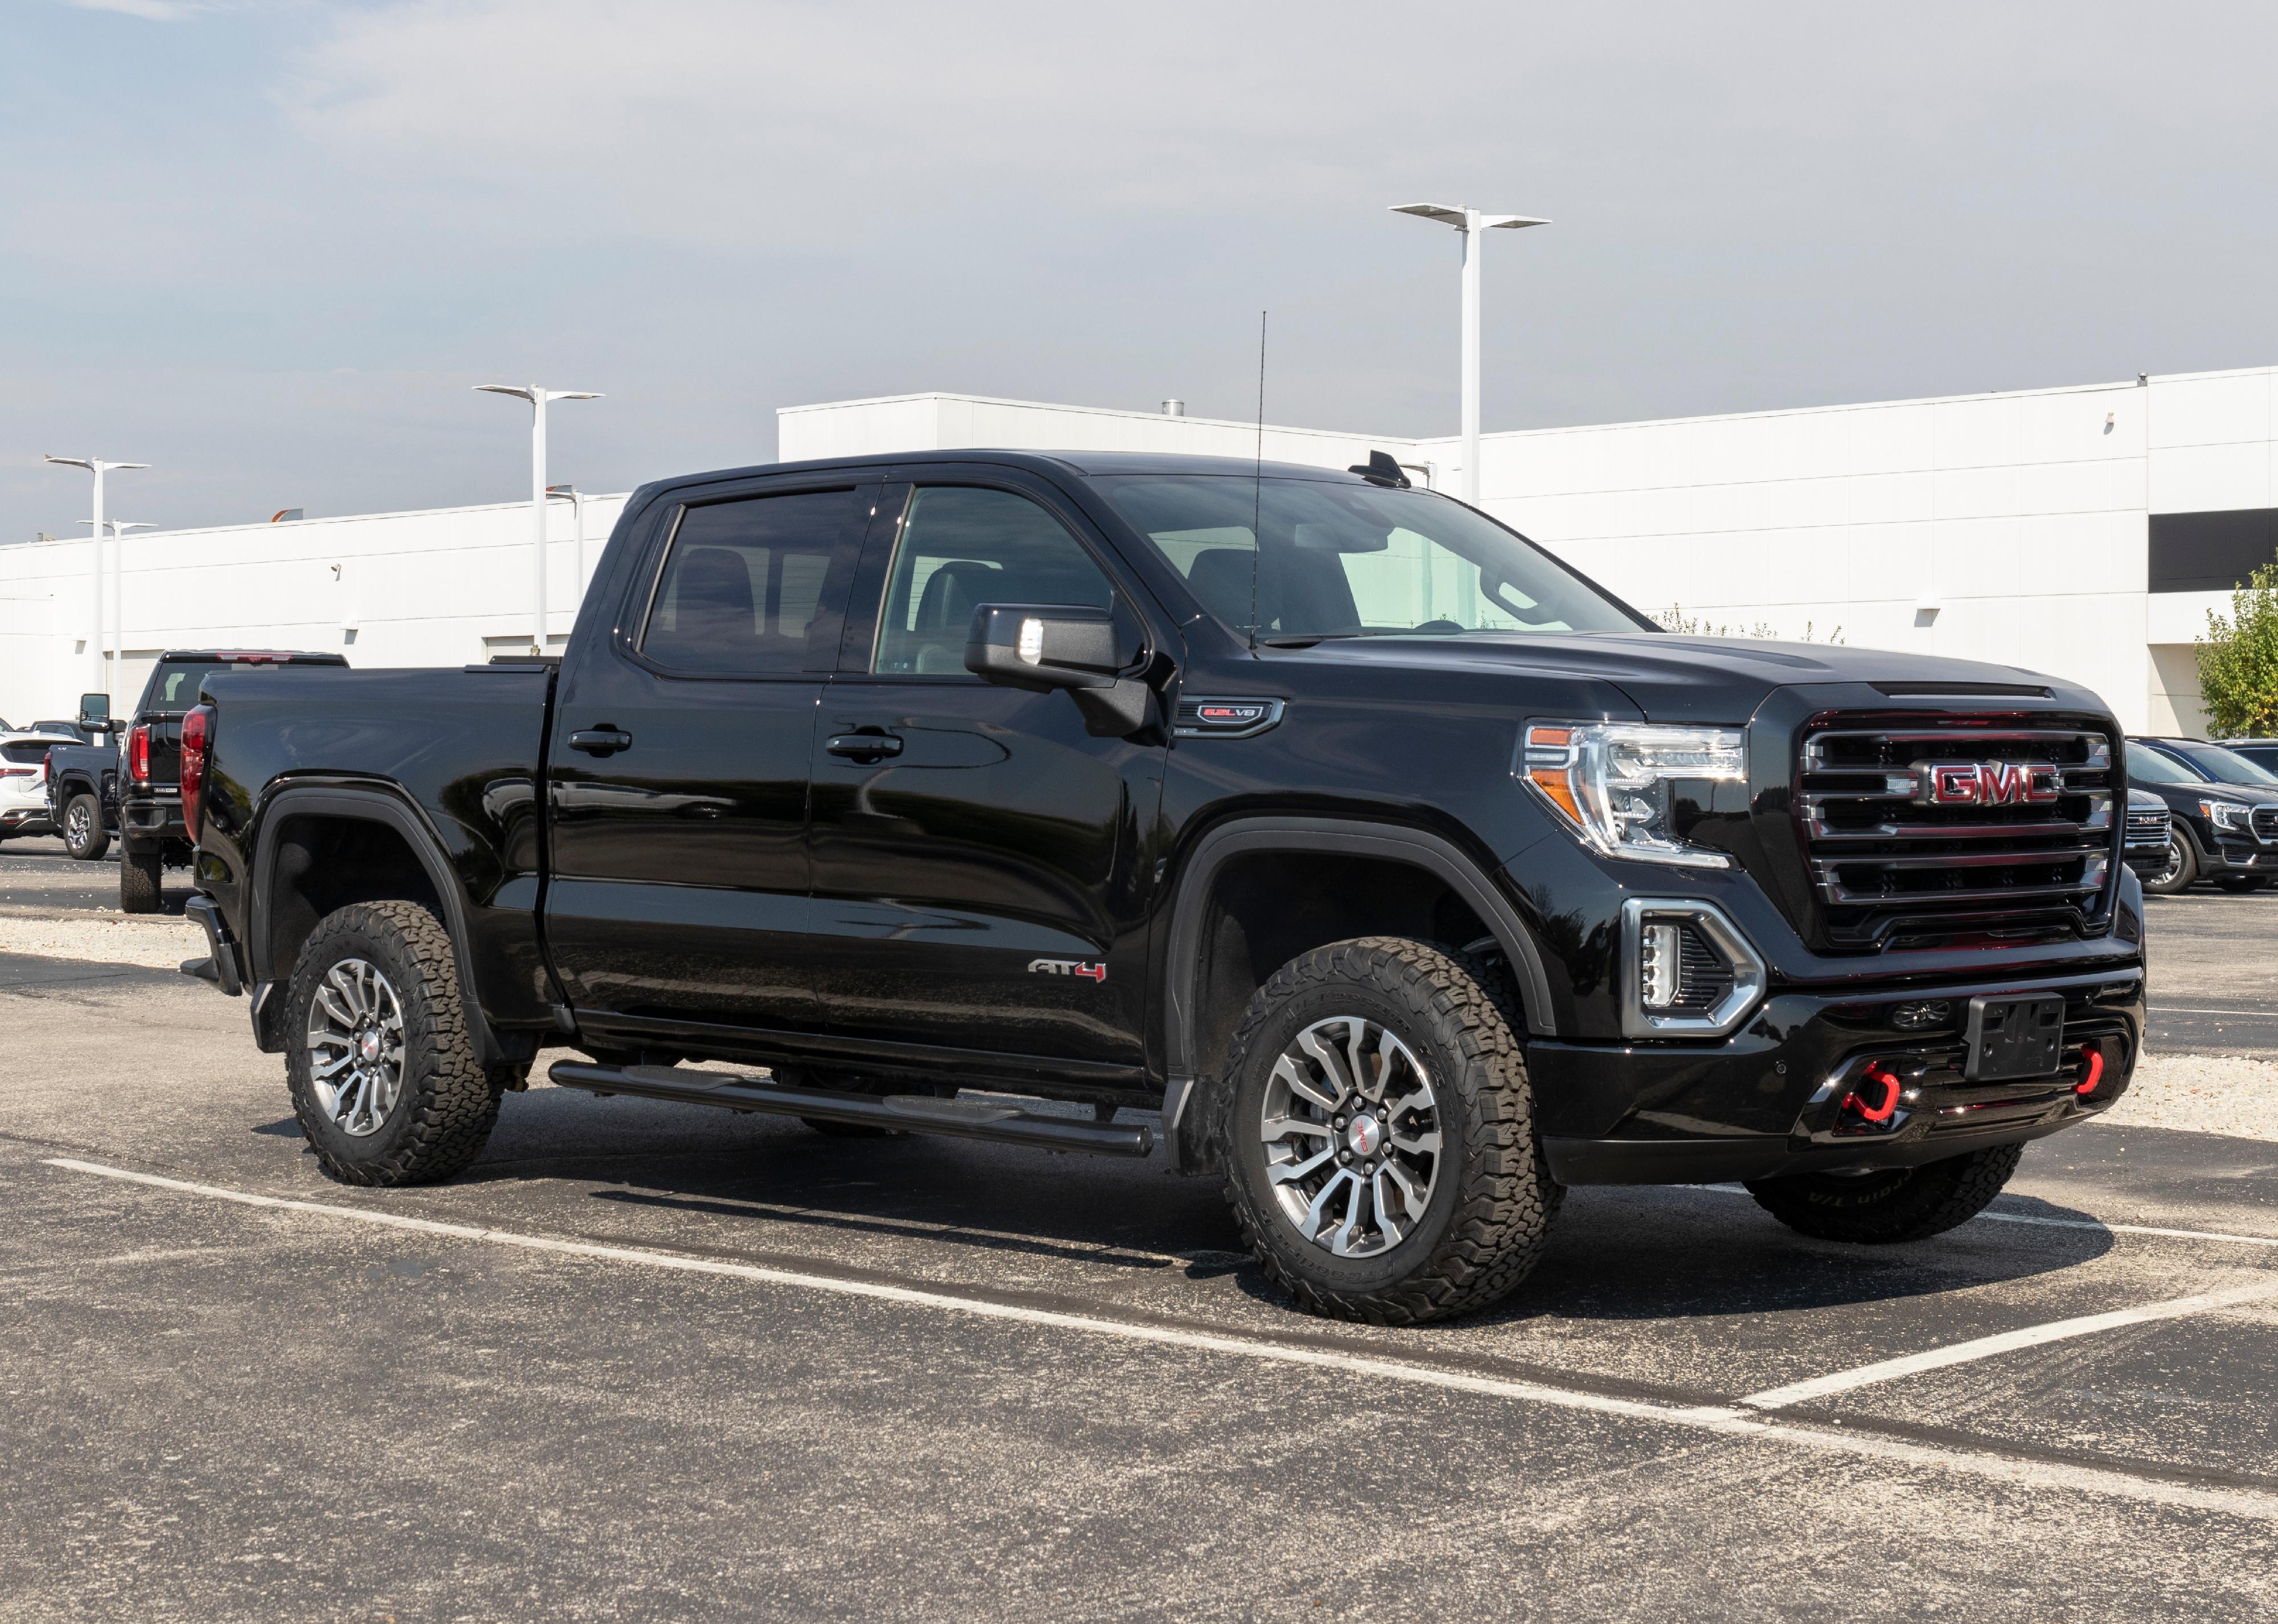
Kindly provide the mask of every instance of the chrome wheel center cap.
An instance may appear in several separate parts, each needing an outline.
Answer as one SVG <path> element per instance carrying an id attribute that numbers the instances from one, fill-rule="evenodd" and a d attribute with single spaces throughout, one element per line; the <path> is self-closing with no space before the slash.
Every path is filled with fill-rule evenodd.
<path id="1" fill-rule="evenodd" d="M 381 1038 L 378 1029 L 367 1029 L 357 1039 L 356 1050 L 359 1060 L 365 1065 L 371 1065 L 378 1060 L 381 1051 Z"/>
<path id="2" fill-rule="evenodd" d="M 1353 1117 L 1346 1134 L 1349 1147 L 1354 1155 L 1365 1156 L 1372 1155 L 1384 1141 L 1384 1128 L 1373 1116 L 1364 1114 Z"/>

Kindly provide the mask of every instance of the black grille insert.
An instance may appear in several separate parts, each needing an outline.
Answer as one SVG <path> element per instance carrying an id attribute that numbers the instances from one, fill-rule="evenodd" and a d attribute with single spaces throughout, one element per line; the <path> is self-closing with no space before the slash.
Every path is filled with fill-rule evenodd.
<path id="1" fill-rule="evenodd" d="M 2114 867 L 2114 740 L 2099 729 L 2035 721 L 1837 717 L 1808 728 L 1800 751 L 1797 809 L 1811 880 L 1831 945 L 1865 948 L 1929 945 L 1961 937 L 2029 938 L 2058 933 L 2078 934 L 2100 927 Z M 1940 799 L 1935 766 L 1982 767 L 1989 804 Z"/>

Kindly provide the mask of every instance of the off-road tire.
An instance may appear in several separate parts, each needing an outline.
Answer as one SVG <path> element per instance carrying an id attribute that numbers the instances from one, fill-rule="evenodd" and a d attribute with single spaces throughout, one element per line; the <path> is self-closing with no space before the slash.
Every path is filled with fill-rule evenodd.
<path id="1" fill-rule="evenodd" d="M 285 1021 L 288 1086 L 296 1117 L 322 1167 L 333 1178 L 350 1185 L 387 1186 L 438 1182 L 461 1171 L 480 1153 L 497 1118 L 501 1093 L 515 1080 L 515 1066 L 481 1064 L 462 1002 L 450 935 L 432 912 L 409 901 L 385 901 L 345 906 L 322 919 L 302 949 L 291 980 Z M 386 1119 L 371 1134 L 355 1138 L 340 1130 L 323 1111 L 313 1091 L 305 1033 L 317 989 L 330 968 L 346 959 L 363 959 L 378 968 L 395 989 L 404 1019 L 404 1063 L 401 1091 Z"/>
<path id="2" fill-rule="evenodd" d="M 2192 838 L 2179 827 L 2170 833 L 2170 858 L 2173 866 L 2149 876 L 2139 876 L 2144 890 L 2151 895 L 2174 895 L 2188 890 L 2199 876 L 2199 865 Z"/>
<path id="3" fill-rule="evenodd" d="M 111 837 L 103 822 L 100 801 L 94 794 L 82 792 L 68 799 L 64 809 L 63 837 L 69 855 L 79 861 L 100 860 L 108 850 Z"/>
<path id="4" fill-rule="evenodd" d="M 1531 1086 L 1512 1005 L 1493 995 L 1488 970 L 1423 942 L 1370 936 L 1324 946 L 1285 964 L 1254 995 L 1229 1041 L 1218 1133 L 1227 1177 L 1227 1197 L 1243 1238 L 1267 1273 L 1310 1312 L 1376 1324 L 1414 1324 L 1478 1310 L 1511 1292 L 1536 1265 L 1564 1191 L 1549 1176 L 1533 1126 Z M 1372 1257 L 1340 1258 L 1297 1232 L 1273 1198 L 1257 1126 L 1268 1078 L 1277 1058 L 1307 1025 L 1341 1014 L 1357 1014 L 1382 1024 L 1410 1047 L 1433 1079 L 1443 1147 L 1424 1216 L 1399 1243 Z"/>
<path id="5" fill-rule="evenodd" d="M 153 914 L 163 909 L 163 864 L 161 852 L 155 849 L 141 849 L 127 842 L 123 847 L 120 866 L 120 908 L 126 914 Z"/>
<path id="6" fill-rule="evenodd" d="M 1803 1174 L 1748 1181 L 1746 1186 L 1760 1206 L 1793 1229 L 1816 1239 L 1867 1244 L 1888 1244 L 1923 1239 L 1956 1227 L 1978 1215 L 1999 1195 L 2019 1165 L 2023 1147 L 2020 1144 L 1992 1147 L 1910 1168 L 1887 1170 L 1859 1175 Z"/>

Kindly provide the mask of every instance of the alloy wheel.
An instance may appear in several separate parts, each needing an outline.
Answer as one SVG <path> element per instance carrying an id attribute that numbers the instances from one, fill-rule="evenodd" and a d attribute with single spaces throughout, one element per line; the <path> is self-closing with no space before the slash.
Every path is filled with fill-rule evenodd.
<path id="1" fill-rule="evenodd" d="M 91 842 L 91 820 L 85 799 L 74 800 L 66 813 L 65 823 L 66 845 L 73 851 L 83 850 Z"/>
<path id="2" fill-rule="evenodd" d="M 338 1129 L 354 1138 L 376 1132 L 388 1119 L 402 1088 L 404 1050 L 403 1018 L 396 991 L 378 968 L 362 959 L 347 959 L 334 964 L 317 985 L 310 1005 L 306 1037 L 311 1085 L 317 1104 Z"/>
<path id="3" fill-rule="evenodd" d="M 1358 1016 L 1338 1016 L 1307 1025 L 1274 1062 L 1263 1097 L 1259 1129 L 1270 1186 L 1283 1216 L 1303 1238 L 1340 1257 L 1367 1257 L 1385 1253 L 1412 1232 L 1426 1212 L 1441 1157 L 1441 1132 L 1436 1094 L 1423 1066 L 1403 1041 L 1381 1025 Z"/>
<path id="4" fill-rule="evenodd" d="M 2154 884 L 2166 885 L 2174 883 L 2182 869 L 2184 858 L 2181 843 L 2181 836 L 2171 834 L 2167 846 L 2166 863 L 2154 879 Z"/>

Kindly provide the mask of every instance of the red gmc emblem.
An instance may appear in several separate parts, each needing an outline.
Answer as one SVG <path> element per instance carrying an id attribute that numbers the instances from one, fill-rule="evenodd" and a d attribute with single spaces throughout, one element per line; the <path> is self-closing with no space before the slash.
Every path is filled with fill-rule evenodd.
<path id="1" fill-rule="evenodd" d="M 1915 764 L 1916 803 L 1928 805 L 1991 806 L 2052 804 L 2059 799 L 2056 768 L 2033 763 L 1974 762 L 1926 762 Z"/>

